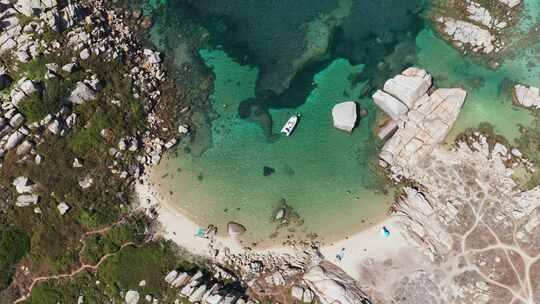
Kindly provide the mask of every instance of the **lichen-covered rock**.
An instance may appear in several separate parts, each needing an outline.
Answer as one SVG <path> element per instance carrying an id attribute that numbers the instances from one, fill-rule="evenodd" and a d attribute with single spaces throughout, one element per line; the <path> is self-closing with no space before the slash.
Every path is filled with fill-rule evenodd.
<path id="1" fill-rule="evenodd" d="M 68 101 L 75 104 L 83 104 L 88 101 L 92 100 L 96 98 L 96 92 L 91 89 L 88 85 L 83 82 L 78 82 L 76 85 L 75 89 L 73 90 L 68 98 Z"/>

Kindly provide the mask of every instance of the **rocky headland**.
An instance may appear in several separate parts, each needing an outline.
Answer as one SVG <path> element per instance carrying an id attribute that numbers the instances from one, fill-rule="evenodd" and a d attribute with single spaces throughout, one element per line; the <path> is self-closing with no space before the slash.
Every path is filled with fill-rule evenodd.
<path id="1" fill-rule="evenodd" d="M 521 6 L 521 0 L 509 1 L 504 0 L 496 1 L 459 0 L 460 1 L 446 1 L 440 4 L 439 8 L 434 9 L 432 18 L 439 32 L 457 48 L 464 52 L 468 52 L 479 55 L 489 55 L 493 56 L 501 52 L 509 44 L 508 29 L 517 23 L 518 15 Z"/>

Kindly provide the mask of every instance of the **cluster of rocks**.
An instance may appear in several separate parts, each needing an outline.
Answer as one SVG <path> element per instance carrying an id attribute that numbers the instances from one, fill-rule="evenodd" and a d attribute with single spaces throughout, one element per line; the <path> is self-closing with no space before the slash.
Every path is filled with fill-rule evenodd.
<path id="1" fill-rule="evenodd" d="M 479 132 L 464 134 L 452 149 L 441 147 L 440 140 L 428 140 L 429 145 L 418 150 L 407 147 L 417 137 L 406 134 L 418 134 L 419 128 L 429 126 L 441 117 L 415 119 L 416 114 L 400 105 L 390 107 L 390 97 L 398 99 L 404 104 L 422 94 L 431 84 L 431 79 L 426 73 L 417 71 L 412 74 L 422 77 L 405 81 L 402 76 L 410 77 L 410 70 L 392 83 L 409 83 L 407 91 L 412 98 L 408 100 L 404 94 L 391 93 L 391 97 L 379 92 L 376 101 L 386 111 L 392 113 L 408 112 L 399 116 L 401 121 L 405 114 L 408 123 L 400 126 L 390 140 L 398 136 L 398 142 L 386 144 L 381 155 L 385 165 L 391 165 L 393 172 L 406 175 L 417 186 L 405 188 L 393 207 L 395 228 L 410 244 L 400 249 L 407 252 L 396 252 L 396 259 L 406 258 L 407 263 L 392 263 L 391 259 L 378 261 L 369 258 L 361 268 L 363 289 L 373 301 L 384 303 L 418 303 L 427 301 L 431 303 L 533 303 L 540 295 L 537 290 L 531 287 L 538 279 L 540 264 L 537 258 L 540 253 L 538 240 L 540 205 L 540 188 L 524 189 L 513 179 L 514 170 L 519 167 L 530 173 L 534 172 L 533 163 L 525 158 L 521 152 Z M 435 97 L 436 108 L 442 108 L 447 118 L 441 134 L 432 138 L 443 139 L 459 112 L 465 93 L 461 92 L 451 101 L 438 102 L 441 98 Z M 538 95 L 536 90 L 516 85 L 516 98 L 520 104 L 533 105 Z M 390 92 L 394 90 L 391 83 L 384 91 Z M 389 155 L 383 155 L 390 150 L 400 152 Z M 430 100 L 438 90 L 428 95 Z M 421 102 L 422 97 L 413 103 Z M 419 91 L 411 90 L 421 87 Z"/>
<path id="2" fill-rule="evenodd" d="M 439 89 L 429 92 L 432 84 L 432 77 L 426 71 L 410 67 L 384 84 L 383 90 L 378 90 L 373 96 L 374 101 L 390 118 L 377 134 L 382 139 L 388 139 L 384 145 L 379 155 L 382 165 L 390 168 L 393 173 L 400 176 L 408 177 L 407 168 L 415 165 L 445 139 L 458 116 L 466 97 L 466 92 L 461 89 Z"/>
<path id="3" fill-rule="evenodd" d="M 524 303 L 533 302 L 540 294 L 529 286 L 538 280 L 540 264 L 536 258 L 540 253 L 538 241 L 540 202 L 540 189 L 522 190 L 512 178 L 513 167 L 527 162 L 517 149 L 508 147 L 480 133 L 476 132 L 456 143 L 456 148 L 450 151 L 442 148 L 435 149 L 422 165 L 408 168 L 411 176 L 422 188 L 406 188 L 402 197 L 394 206 L 396 214 L 402 224 L 402 233 L 418 250 L 419 255 L 412 269 L 405 265 L 396 267 L 387 274 L 383 280 L 391 276 L 406 278 L 406 283 L 398 293 L 406 293 L 410 299 L 407 303 L 416 303 L 421 299 L 431 298 L 433 303 L 445 303 L 464 302 L 470 299 L 478 299 L 482 303 L 515 303 L 515 298 Z M 392 290 L 378 295 L 380 301 L 391 300 Z M 430 276 L 429 273 L 440 273 L 440 276 Z M 530 290 L 520 295 L 519 290 Z M 395 287 L 402 283 L 393 282 Z"/>
<path id="4" fill-rule="evenodd" d="M 18 109 L 25 103 L 26 99 L 34 94 L 41 94 L 41 87 L 36 82 L 22 77 L 14 86 L 10 94 L 11 99 L 3 102 L 0 109 L 0 161 L 5 154 L 10 150 L 14 150 L 18 156 L 28 159 L 32 158 L 37 165 L 41 162 L 41 157 L 35 153 L 35 146 L 45 141 L 44 133 L 62 137 L 67 135 L 74 127 L 78 117 L 72 110 L 68 103 L 55 113 L 50 113 L 38 121 L 30 123 Z M 96 83 L 90 82 L 95 90 L 99 85 Z"/>
<path id="5" fill-rule="evenodd" d="M 8 1 L 0 0 L 0 52 L 3 56 L 14 55 L 14 67 L 47 54 L 55 54 L 66 47 L 73 51 L 74 55 L 69 63 L 61 66 L 53 62 L 45 64 L 46 69 L 45 80 L 60 76 L 66 77 L 80 69 L 82 61 L 88 60 L 93 56 L 99 56 L 100 60 L 108 61 L 119 58 L 132 67 L 125 76 L 133 81 L 133 97 L 141 103 L 147 113 L 147 131 L 141 134 L 127 134 L 122 137 L 117 147 L 110 147 L 110 155 L 118 159 L 109 167 L 112 172 L 125 178 L 129 177 L 138 178 L 142 173 L 144 166 L 158 164 L 164 152 L 176 145 L 178 138 L 189 133 L 189 126 L 183 125 L 179 126 L 178 131 L 172 138 L 163 139 L 153 130 L 161 130 L 162 119 L 152 111 L 162 98 L 159 86 L 166 78 L 160 53 L 142 47 L 125 20 L 133 17 L 131 13 L 106 9 L 104 1 L 72 2 L 29 0 Z M 48 133 L 58 136 L 66 136 L 75 125 L 77 117 L 72 108 L 95 99 L 104 85 L 92 71 L 84 71 L 88 75 L 85 80 L 76 83 L 72 92 L 66 97 L 64 106 L 56 113 L 50 113 L 37 122 L 26 124 L 26 118 L 18 109 L 26 100 L 44 93 L 44 87 L 40 81 L 23 77 L 13 82 L 6 69 L 0 67 L 0 84 L 3 90 L 11 86 L 10 100 L 3 100 L 0 112 L 0 167 L 3 156 L 10 150 L 16 150 L 18 156 L 29 158 L 33 157 L 38 165 L 41 161 L 41 156 L 37 155 L 34 148 L 42 142 L 44 133 Z M 139 164 L 126 169 L 122 165 L 121 160 L 127 153 L 135 153 Z M 49 41 L 41 38 L 48 31 L 61 32 L 61 39 Z M 105 141 L 109 142 L 114 130 L 104 129 L 100 133 Z M 74 167 L 81 168 L 83 160 L 74 161 Z M 108 101 L 117 106 L 122 106 L 119 100 Z M 29 19 L 22 25 L 22 15 Z M 89 184 L 85 182 L 81 187 L 85 188 Z"/>
<path id="6" fill-rule="evenodd" d="M 336 303 L 345 304 L 367 304 L 371 303 L 365 293 L 360 288 L 357 282 L 349 276 L 342 270 L 336 266 L 327 262 L 322 262 L 311 267 L 303 276 L 303 280 L 310 289 L 304 289 L 304 298 L 306 294 L 306 290 L 309 290 L 308 295 L 308 299 L 312 298 L 312 293 L 316 296 L 318 303 L 325 304 L 332 304 Z"/>
<path id="7" fill-rule="evenodd" d="M 4 54 L 8 51 L 12 51 L 17 59 L 22 62 L 27 62 L 35 58 L 39 55 L 39 49 L 47 46 L 44 40 L 37 40 L 33 38 L 34 34 L 42 34 L 49 30 L 58 31 L 69 28 L 82 18 L 82 11 L 79 5 L 71 2 L 64 6 L 60 6 L 57 0 L 40 1 L 38 0 L 17 0 L 13 4 L 8 0 L 2 0 L 0 3 L 0 29 L 2 33 L 0 36 L 0 54 Z M 16 15 L 21 15 L 34 18 L 26 24 L 21 24 L 21 19 Z"/>
<path id="8" fill-rule="evenodd" d="M 216 283 L 212 283 L 212 280 L 204 275 L 203 272 L 199 271 L 192 275 L 185 272 L 180 272 L 176 270 L 170 271 L 163 280 L 171 287 L 179 290 L 178 297 L 173 303 L 181 303 L 181 299 L 186 300 L 191 303 L 218 304 L 245 304 L 249 303 L 252 304 L 260 302 L 248 299 L 238 291 L 231 291 L 224 288 L 223 284 L 217 282 L 225 280 L 235 282 L 235 277 L 222 268 L 218 268 L 215 272 L 214 278 L 216 279 Z M 137 304 L 140 298 L 139 292 L 135 290 L 130 290 L 125 295 L 125 299 L 126 303 Z M 159 303 L 158 299 L 153 298 L 151 295 L 145 295 L 145 301 L 152 303 Z"/>
<path id="9" fill-rule="evenodd" d="M 27 207 L 34 206 L 34 213 L 38 214 L 42 213 L 40 207 L 36 206 L 39 202 L 40 196 L 37 190 L 38 186 L 34 183 L 27 177 L 23 176 L 19 176 L 13 181 L 13 185 L 15 188 L 15 190 L 18 195 L 15 202 L 15 206 L 20 207 Z M 71 208 L 66 202 L 60 202 L 57 206 L 58 212 L 62 215 L 66 214 Z"/>
<path id="10" fill-rule="evenodd" d="M 436 22 L 440 25 L 440 31 L 448 37 L 458 49 L 467 49 L 477 53 L 487 54 L 500 52 L 505 45 L 502 37 L 502 32 L 511 23 L 515 9 L 521 2 L 521 0 L 503 0 L 490 4 L 494 7 L 485 7 L 476 0 L 461 0 L 452 2 L 452 8 L 465 13 L 460 19 L 450 16 L 444 15 L 445 12 L 435 18 Z M 507 12 L 501 16 L 501 11 Z"/>
<path id="11" fill-rule="evenodd" d="M 535 87 L 530 87 L 523 85 L 519 84 L 514 86 L 514 102 L 524 107 L 536 109 L 540 108 L 540 92 L 539 88 Z"/>

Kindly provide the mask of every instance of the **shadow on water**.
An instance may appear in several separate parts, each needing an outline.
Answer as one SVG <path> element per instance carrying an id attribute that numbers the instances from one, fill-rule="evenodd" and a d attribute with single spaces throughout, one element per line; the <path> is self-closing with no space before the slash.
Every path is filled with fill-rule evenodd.
<path id="1" fill-rule="evenodd" d="M 223 48 L 226 53 L 241 64 L 257 67 L 259 74 L 257 79 L 256 96 L 241 103 L 238 109 L 239 116 L 259 123 L 268 136 L 272 127 L 272 118 L 269 113 L 269 109 L 297 108 L 305 103 L 310 93 L 314 88 L 313 77 L 337 58 L 346 58 L 353 64 L 365 64 L 365 69 L 354 77 L 352 85 L 361 82 L 369 81 L 365 94 L 379 86 L 391 75 L 415 62 L 415 37 L 425 26 L 420 15 L 426 4 L 426 0 L 381 0 L 375 1 L 353 0 L 284 0 L 280 1 L 208 0 L 163 1 L 165 5 L 157 11 L 156 19 L 163 20 L 161 28 L 163 44 L 173 53 L 178 44 L 193 40 L 198 41 L 191 47 Z M 322 16 L 329 16 L 315 32 L 329 31 L 329 35 L 310 35 L 308 27 Z M 319 45 L 327 46 L 314 55 L 308 52 L 310 45 Z M 333 14 L 341 8 L 346 11 L 338 20 Z M 298 66 L 298 62 L 305 59 L 305 63 Z M 357 100 L 359 95 L 350 97 Z M 205 37 L 197 39 L 194 35 Z"/>

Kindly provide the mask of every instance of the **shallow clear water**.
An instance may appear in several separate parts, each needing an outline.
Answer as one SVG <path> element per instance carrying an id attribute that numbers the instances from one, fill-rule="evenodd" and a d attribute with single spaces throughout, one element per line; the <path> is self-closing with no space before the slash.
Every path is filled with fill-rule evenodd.
<path id="1" fill-rule="evenodd" d="M 313 1 L 323 13 L 313 17 L 313 10 L 303 11 L 299 1 L 293 7 L 299 20 L 308 20 L 305 27 L 295 28 L 300 31 L 307 29 L 306 39 L 313 42 L 306 47 L 302 41 L 282 41 L 298 35 L 284 34 L 274 41 L 258 41 L 253 30 L 272 29 L 262 37 L 270 40 L 288 27 L 271 27 L 280 19 L 270 16 L 261 19 L 261 26 L 234 32 L 228 21 L 254 9 L 244 2 L 229 1 L 220 11 L 235 11 L 226 18 L 209 17 L 200 12 L 195 19 L 210 28 L 200 49 L 191 53 L 184 38 L 188 33 L 177 30 L 186 18 L 175 17 L 183 7 L 155 0 L 153 6 L 165 5 L 166 9 L 161 11 L 151 32 L 153 41 L 172 59 L 173 67 L 182 70 L 185 64 L 201 60 L 215 75 L 210 107 L 199 107 L 194 116 L 198 131 L 192 141 L 182 143 L 177 156 L 164 161 L 154 173 L 163 193 L 201 225 L 216 224 L 222 229 L 230 219 L 247 225 L 249 241 L 272 243 L 267 237 L 278 227 L 271 219 L 283 199 L 299 213 L 305 223 L 292 231 L 280 230 L 278 242 L 293 232 L 299 237 L 315 232 L 327 240 L 344 237 L 383 217 L 393 198 L 392 192 L 383 195 L 384 179 L 372 170 L 379 144 L 372 133 L 378 111 L 368 96 L 386 80 L 409 65 L 421 66 L 433 74 L 436 87 L 462 86 L 467 90 L 469 95 L 451 137 L 487 121 L 495 126 L 495 131 L 511 141 L 520 136 L 519 125 L 532 123 L 530 112 L 512 105 L 510 89 L 515 81 L 540 87 L 540 67 L 536 66 L 539 46 L 537 35 L 525 36 L 540 19 L 540 2 L 525 0 L 527 17 L 517 26 L 516 47 L 506 50 L 499 70 L 490 69 L 478 60 L 464 56 L 438 37 L 421 19 L 416 10 L 422 1 L 407 2 L 390 0 L 375 2 L 357 0 Z M 351 135 L 333 129 L 331 119 L 331 108 L 335 103 L 354 99 L 368 113 Z M 282 124 L 294 113 L 302 113 L 301 121 L 293 136 L 288 138 L 277 135 Z M 320 42 L 328 39 L 328 29 L 321 25 L 336 21 L 342 24 L 330 46 Z M 199 10 L 211 5 L 214 0 L 199 1 Z M 262 175 L 265 165 L 276 171 L 270 176 Z M 326 48 L 326 56 L 316 56 L 317 51 Z M 267 14 L 280 13 L 281 5 L 273 12 L 271 6 Z M 304 69 L 295 70 L 298 62 L 303 62 Z M 245 25 L 250 25 L 254 16 L 249 16 Z M 196 32 L 201 28 L 191 25 L 190 29 Z M 312 55 L 312 65 L 304 59 Z M 380 18 L 365 19 L 378 13 Z M 290 87 L 282 90 L 284 82 Z"/>
<path id="2" fill-rule="evenodd" d="M 219 117 L 212 122 L 213 145 L 202 156 L 194 157 L 185 155 L 162 163 L 159 169 L 160 174 L 169 173 L 168 177 L 159 180 L 165 192 L 171 190 L 178 195 L 172 195 L 198 222 L 219 224 L 222 228 L 228 220 L 241 221 L 250 231 L 251 240 L 259 241 L 272 233 L 277 226 L 270 221 L 283 198 L 306 222 L 298 231 L 303 237 L 308 233 L 334 236 L 361 229 L 385 212 L 392 196 L 374 192 L 384 181 L 367 167 L 376 150 L 376 141 L 372 136 L 371 125 L 374 121 L 374 112 L 369 100 L 361 100 L 360 105 L 365 105 L 372 114 L 362 119 L 357 129 L 351 135 L 332 128 L 331 109 L 335 103 L 349 100 L 360 95 L 364 86 L 361 82 L 352 86 L 349 76 L 361 73 L 363 66 L 353 66 L 345 59 L 336 59 L 329 66 L 314 77 L 316 89 L 311 92 L 305 104 L 293 110 L 270 110 L 275 123 L 272 131 L 275 135 L 268 137 L 258 124 L 239 118 L 237 111 L 239 102 L 254 95 L 257 70 L 237 64 L 221 50 L 209 51 L 203 50 L 201 54 L 216 75 L 215 89 L 212 99 Z M 284 137 L 277 135 L 284 122 L 294 113 L 302 113 L 300 122 L 292 137 Z M 263 176 L 263 166 L 272 167 L 276 171 L 270 176 Z"/>

